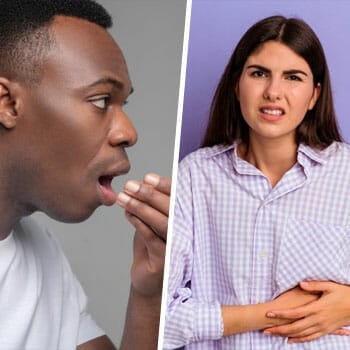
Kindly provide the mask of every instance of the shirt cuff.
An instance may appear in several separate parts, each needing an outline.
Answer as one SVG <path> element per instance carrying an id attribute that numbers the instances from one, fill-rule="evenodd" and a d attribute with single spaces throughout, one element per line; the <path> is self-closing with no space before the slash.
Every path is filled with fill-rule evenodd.
<path id="1" fill-rule="evenodd" d="M 196 308 L 194 310 L 195 325 L 194 330 L 194 337 L 196 341 L 213 340 L 222 338 L 224 329 L 221 308 L 219 302 L 212 302 L 214 303 L 201 304 Z"/>
<path id="2" fill-rule="evenodd" d="M 77 345 L 80 345 L 86 342 L 99 337 L 105 335 L 105 333 L 96 323 L 91 317 L 88 313 L 84 313 L 81 317 L 80 324 L 79 332 L 78 336 Z"/>

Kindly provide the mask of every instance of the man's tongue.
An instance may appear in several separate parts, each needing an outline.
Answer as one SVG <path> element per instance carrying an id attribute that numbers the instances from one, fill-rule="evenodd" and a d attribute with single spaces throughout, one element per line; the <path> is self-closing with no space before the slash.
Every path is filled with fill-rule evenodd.
<path id="1" fill-rule="evenodd" d="M 109 176 L 102 176 L 99 178 L 99 182 L 100 186 L 104 199 L 104 204 L 107 205 L 111 205 L 115 203 L 116 199 L 116 194 L 113 189 L 111 185 L 112 180 L 113 178 Z"/>

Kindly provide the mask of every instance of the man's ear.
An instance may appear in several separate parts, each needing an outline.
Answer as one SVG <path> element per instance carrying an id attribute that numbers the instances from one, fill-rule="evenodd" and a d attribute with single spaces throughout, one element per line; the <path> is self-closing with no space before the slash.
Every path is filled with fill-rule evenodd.
<path id="1" fill-rule="evenodd" d="M 11 129 L 15 127 L 17 122 L 17 112 L 15 106 L 15 102 L 14 97 L 11 91 L 11 83 L 6 79 L 0 77 L 0 124 L 7 129 Z"/>

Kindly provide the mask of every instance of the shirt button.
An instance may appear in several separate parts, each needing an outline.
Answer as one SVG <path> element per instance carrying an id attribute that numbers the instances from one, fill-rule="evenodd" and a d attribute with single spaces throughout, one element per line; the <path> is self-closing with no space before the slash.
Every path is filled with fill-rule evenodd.
<path id="1" fill-rule="evenodd" d="M 266 258 L 267 255 L 265 251 L 261 251 L 259 254 L 259 258 L 262 260 Z"/>

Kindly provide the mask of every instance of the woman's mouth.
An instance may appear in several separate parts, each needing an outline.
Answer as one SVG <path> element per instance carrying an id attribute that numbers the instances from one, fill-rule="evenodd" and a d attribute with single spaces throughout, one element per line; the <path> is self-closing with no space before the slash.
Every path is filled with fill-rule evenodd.
<path id="1" fill-rule="evenodd" d="M 280 120 L 285 113 L 283 109 L 281 108 L 260 108 L 260 111 L 262 118 L 268 121 L 275 121 Z"/>

